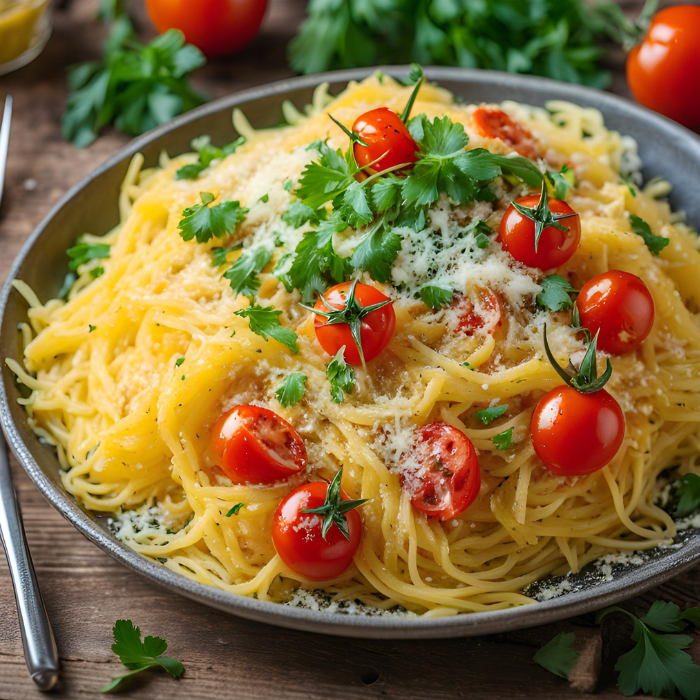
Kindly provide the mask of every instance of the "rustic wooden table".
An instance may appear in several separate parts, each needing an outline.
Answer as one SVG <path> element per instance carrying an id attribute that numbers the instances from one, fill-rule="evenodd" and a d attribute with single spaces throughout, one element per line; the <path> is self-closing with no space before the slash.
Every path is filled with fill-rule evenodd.
<path id="1" fill-rule="evenodd" d="M 581 692 L 531 662 L 534 651 L 561 629 L 577 627 L 593 656 L 602 638 L 587 620 L 486 638 L 416 642 L 348 640 L 279 629 L 231 617 L 160 590 L 117 563 L 86 540 L 47 503 L 14 461 L 14 473 L 29 541 L 42 590 L 54 627 L 62 661 L 62 679 L 54 698 L 96 697 L 101 686 L 124 670 L 110 650 L 112 626 L 117 618 L 131 618 L 145 633 L 163 636 L 170 642 L 170 652 L 184 662 L 187 672 L 180 682 L 150 671 L 134 682 L 129 697 L 149 699 L 174 698 L 240 699 L 400 698 L 408 700 L 467 697 L 491 700 L 506 698 L 574 698 Z M 11 92 L 16 102 L 4 207 L 0 216 L 0 281 L 4 279 L 19 246 L 63 193 L 124 144 L 128 138 L 111 131 L 85 150 L 77 149 L 61 138 L 59 125 L 66 95 L 65 65 L 99 56 L 104 32 L 94 19 L 96 0 L 77 0 L 57 13 L 54 35 L 40 58 L 15 74 L 0 78 L 0 98 Z M 303 16 L 303 0 L 273 0 L 262 33 L 253 46 L 235 58 L 213 62 L 197 74 L 197 85 L 215 97 L 290 75 L 285 63 L 284 47 Z M 12 590 L 4 558 L 0 555 L 0 700 L 22 700 L 39 697 L 25 669 Z M 640 607 L 657 598 L 674 601 L 683 606 L 700 603 L 700 580 L 697 568 L 629 604 Z M 621 698 L 608 664 L 597 682 L 601 698 Z M 613 52 L 608 61 L 615 72 L 614 91 L 626 94 L 622 54 Z M 598 676 L 594 662 L 581 667 L 580 683 L 591 686 Z M 642 0 L 628 0 L 622 4 L 634 13 Z M 150 32 L 146 19 L 137 13 L 144 36 Z M 694 658 L 700 662 L 700 643 L 695 643 Z"/>

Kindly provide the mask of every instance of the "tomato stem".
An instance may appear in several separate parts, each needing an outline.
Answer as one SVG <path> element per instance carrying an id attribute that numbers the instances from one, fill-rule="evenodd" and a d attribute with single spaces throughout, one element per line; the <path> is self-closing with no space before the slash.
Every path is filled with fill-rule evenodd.
<path id="1" fill-rule="evenodd" d="M 419 91 L 425 79 L 425 75 L 422 68 L 415 63 L 413 67 L 417 66 L 420 73 L 419 76 L 415 82 L 415 86 L 400 117 L 403 123 L 407 124 L 413 107 Z"/>
<path id="2" fill-rule="evenodd" d="M 558 223 L 558 221 L 578 215 L 577 211 L 570 214 L 554 214 L 549 207 L 549 196 L 547 190 L 546 183 L 543 183 L 539 201 L 536 207 L 527 207 L 514 201 L 512 205 L 519 213 L 535 223 L 535 235 L 534 242 L 535 252 L 537 252 L 539 240 L 545 228 L 554 227 L 566 233 L 569 229 Z"/>
<path id="3" fill-rule="evenodd" d="M 336 119 L 329 113 L 328 115 L 333 122 L 349 137 L 352 143 L 356 143 L 364 147 L 369 148 L 368 144 L 364 142 L 361 138 L 357 133 L 353 132 L 346 127 Z"/>

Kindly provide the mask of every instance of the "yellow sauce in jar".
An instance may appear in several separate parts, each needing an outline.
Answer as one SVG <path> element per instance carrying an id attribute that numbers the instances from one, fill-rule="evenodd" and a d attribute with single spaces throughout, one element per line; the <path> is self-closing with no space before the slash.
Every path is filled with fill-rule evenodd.
<path id="1" fill-rule="evenodd" d="M 50 0 L 0 0 L 0 65 L 10 62 L 24 54 L 35 45 L 45 26 L 43 21 Z"/>

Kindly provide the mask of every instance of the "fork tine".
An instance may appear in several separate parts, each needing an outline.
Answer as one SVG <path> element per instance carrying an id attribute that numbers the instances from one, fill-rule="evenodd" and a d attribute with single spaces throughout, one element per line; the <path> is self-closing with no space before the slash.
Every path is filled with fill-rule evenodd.
<path id="1" fill-rule="evenodd" d="M 0 207 L 2 204 L 2 200 L 3 196 L 6 166 L 8 153 L 13 101 L 11 95 L 8 94 L 5 101 L 5 105 L 2 122 L 0 129 Z"/>

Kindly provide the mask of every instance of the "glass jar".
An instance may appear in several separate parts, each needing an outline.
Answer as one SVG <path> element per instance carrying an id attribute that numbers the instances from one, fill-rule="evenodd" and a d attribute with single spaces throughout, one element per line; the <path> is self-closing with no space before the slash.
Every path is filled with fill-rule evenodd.
<path id="1" fill-rule="evenodd" d="M 0 0 L 0 75 L 7 73 L 23 66 L 35 58 L 43 49 L 51 33 L 52 26 L 50 0 Z"/>

